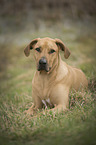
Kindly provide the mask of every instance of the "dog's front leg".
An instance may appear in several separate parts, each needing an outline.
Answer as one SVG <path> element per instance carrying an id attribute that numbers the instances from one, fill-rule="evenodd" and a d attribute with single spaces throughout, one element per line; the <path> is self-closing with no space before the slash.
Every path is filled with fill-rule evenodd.
<path id="1" fill-rule="evenodd" d="M 60 104 L 55 107 L 49 110 L 49 112 L 52 111 L 54 113 L 59 113 L 63 111 L 67 110 L 66 106 L 62 104 Z"/>
<path id="2" fill-rule="evenodd" d="M 69 101 L 68 97 L 69 91 L 69 87 L 61 84 L 59 84 L 55 87 L 54 87 L 53 91 L 51 95 L 52 95 L 52 98 L 51 99 L 55 107 L 49 110 L 52 110 L 52 112 L 56 112 L 60 113 L 62 111 L 68 110 L 67 109 L 69 103 L 67 102 L 69 102 L 68 99 Z"/>
<path id="3" fill-rule="evenodd" d="M 42 108 L 42 103 L 41 99 L 37 96 L 35 96 L 37 95 L 32 93 L 33 103 L 33 104 L 29 109 L 24 111 L 24 113 L 31 115 L 34 115 L 35 114 L 37 110 Z"/>

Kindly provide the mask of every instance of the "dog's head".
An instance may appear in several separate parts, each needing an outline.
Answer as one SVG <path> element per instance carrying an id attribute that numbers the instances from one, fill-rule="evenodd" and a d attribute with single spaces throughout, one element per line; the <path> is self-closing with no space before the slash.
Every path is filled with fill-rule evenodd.
<path id="1" fill-rule="evenodd" d="M 34 57 L 36 61 L 37 66 L 37 70 L 40 71 L 44 71 L 48 72 L 58 63 L 59 53 L 60 48 L 63 52 L 64 50 L 64 57 L 67 59 L 69 57 L 70 53 L 69 49 L 67 48 L 63 42 L 59 39 L 44 38 L 40 39 L 41 38 L 37 38 L 33 40 L 32 40 L 28 46 L 24 49 L 24 52 L 26 56 L 29 56 L 30 52 L 30 50 L 33 50 L 34 52 Z"/>

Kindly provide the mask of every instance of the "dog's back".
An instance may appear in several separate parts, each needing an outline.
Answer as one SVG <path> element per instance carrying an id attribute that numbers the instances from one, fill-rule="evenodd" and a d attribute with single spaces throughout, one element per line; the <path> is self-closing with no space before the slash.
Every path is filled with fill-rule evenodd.
<path id="1" fill-rule="evenodd" d="M 70 73 L 71 77 L 70 76 L 71 81 L 70 79 L 72 86 L 71 84 L 71 88 L 76 90 L 77 91 L 88 87 L 88 82 L 85 75 L 81 70 L 68 65 L 68 68 L 70 69 L 68 69 Z"/>

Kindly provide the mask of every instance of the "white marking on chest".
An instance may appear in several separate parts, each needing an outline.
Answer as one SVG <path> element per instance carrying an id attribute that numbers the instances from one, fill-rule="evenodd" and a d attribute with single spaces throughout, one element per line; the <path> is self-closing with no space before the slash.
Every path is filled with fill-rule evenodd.
<path id="1" fill-rule="evenodd" d="M 45 106 L 46 108 L 47 106 L 46 101 L 44 100 L 42 100 L 42 102 Z"/>
<path id="2" fill-rule="evenodd" d="M 46 98 L 46 102 L 49 104 L 51 104 L 49 97 L 47 100 Z"/>
<path id="3" fill-rule="evenodd" d="M 45 106 L 46 108 L 49 103 L 50 107 L 52 105 L 49 98 L 45 100 L 42 100 L 42 102 Z"/>

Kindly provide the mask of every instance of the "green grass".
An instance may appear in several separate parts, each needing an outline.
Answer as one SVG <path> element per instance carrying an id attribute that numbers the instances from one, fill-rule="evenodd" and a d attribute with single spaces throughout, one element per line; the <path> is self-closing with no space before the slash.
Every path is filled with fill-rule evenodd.
<path id="1" fill-rule="evenodd" d="M 68 60 L 65 60 L 63 57 L 64 54 L 61 52 L 62 59 L 69 64 L 77 67 L 82 69 L 86 75 L 89 82 L 89 86 L 88 90 L 82 93 L 80 92 L 74 93 L 70 92 L 69 98 L 70 96 L 69 103 L 69 110 L 60 113 L 54 114 L 51 112 L 45 114 L 41 113 L 41 115 L 34 118 L 32 117 L 26 116 L 23 112 L 27 109 L 32 105 L 32 98 L 31 94 L 32 90 L 32 86 L 31 82 L 34 75 L 35 69 L 35 64 L 31 54 L 29 58 L 24 57 L 23 50 L 25 46 L 25 41 L 23 42 L 23 40 L 29 32 L 25 31 L 25 33 L 17 34 L 13 37 L 19 36 L 17 38 L 17 42 L 13 41 L 10 45 L 10 41 L 3 45 L 1 43 L 0 46 L 4 48 L 0 50 L 3 53 L 0 53 L 1 62 L 0 63 L 2 69 L 0 75 L 0 144 L 3 145 L 34 145 L 32 144 L 39 145 L 51 144 L 54 145 L 83 145 L 87 144 L 88 145 L 96 145 L 96 66 L 94 49 L 95 47 L 95 33 L 92 33 L 90 38 L 88 37 L 91 32 L 87 32 L 83 34 L 79 33 L 78 27 L 75 27 L 76 23 L 69 28 L 63 27 L 63 24 L 59 25 L 57 24 L 60 30 L 57 34 L 56 31 L 56 26 L 51 28 L 47 30 L 37 31 L 34 32 L 34 38 L 40 36 L 38 37 L 43 37 L 48 36 L 53 38 L 57 37 L 63 40 L 67 45 L 70 49 L 72 54 Z M 83 32 L 85 30 L 86 26 L 82 24 L 81 27 Z M 33 39 L 32 33 L 28 35 L 29 40 Z M 22 43 L 18 44 L 21 37 L 23 37 L 21 41 Z M 37 114 L 41 112 L 39 111 L 38 110 Z M 7 52 L 7 50 L 11 50 Z M 3 58 L 5 58 L 5 62 Z"/>

